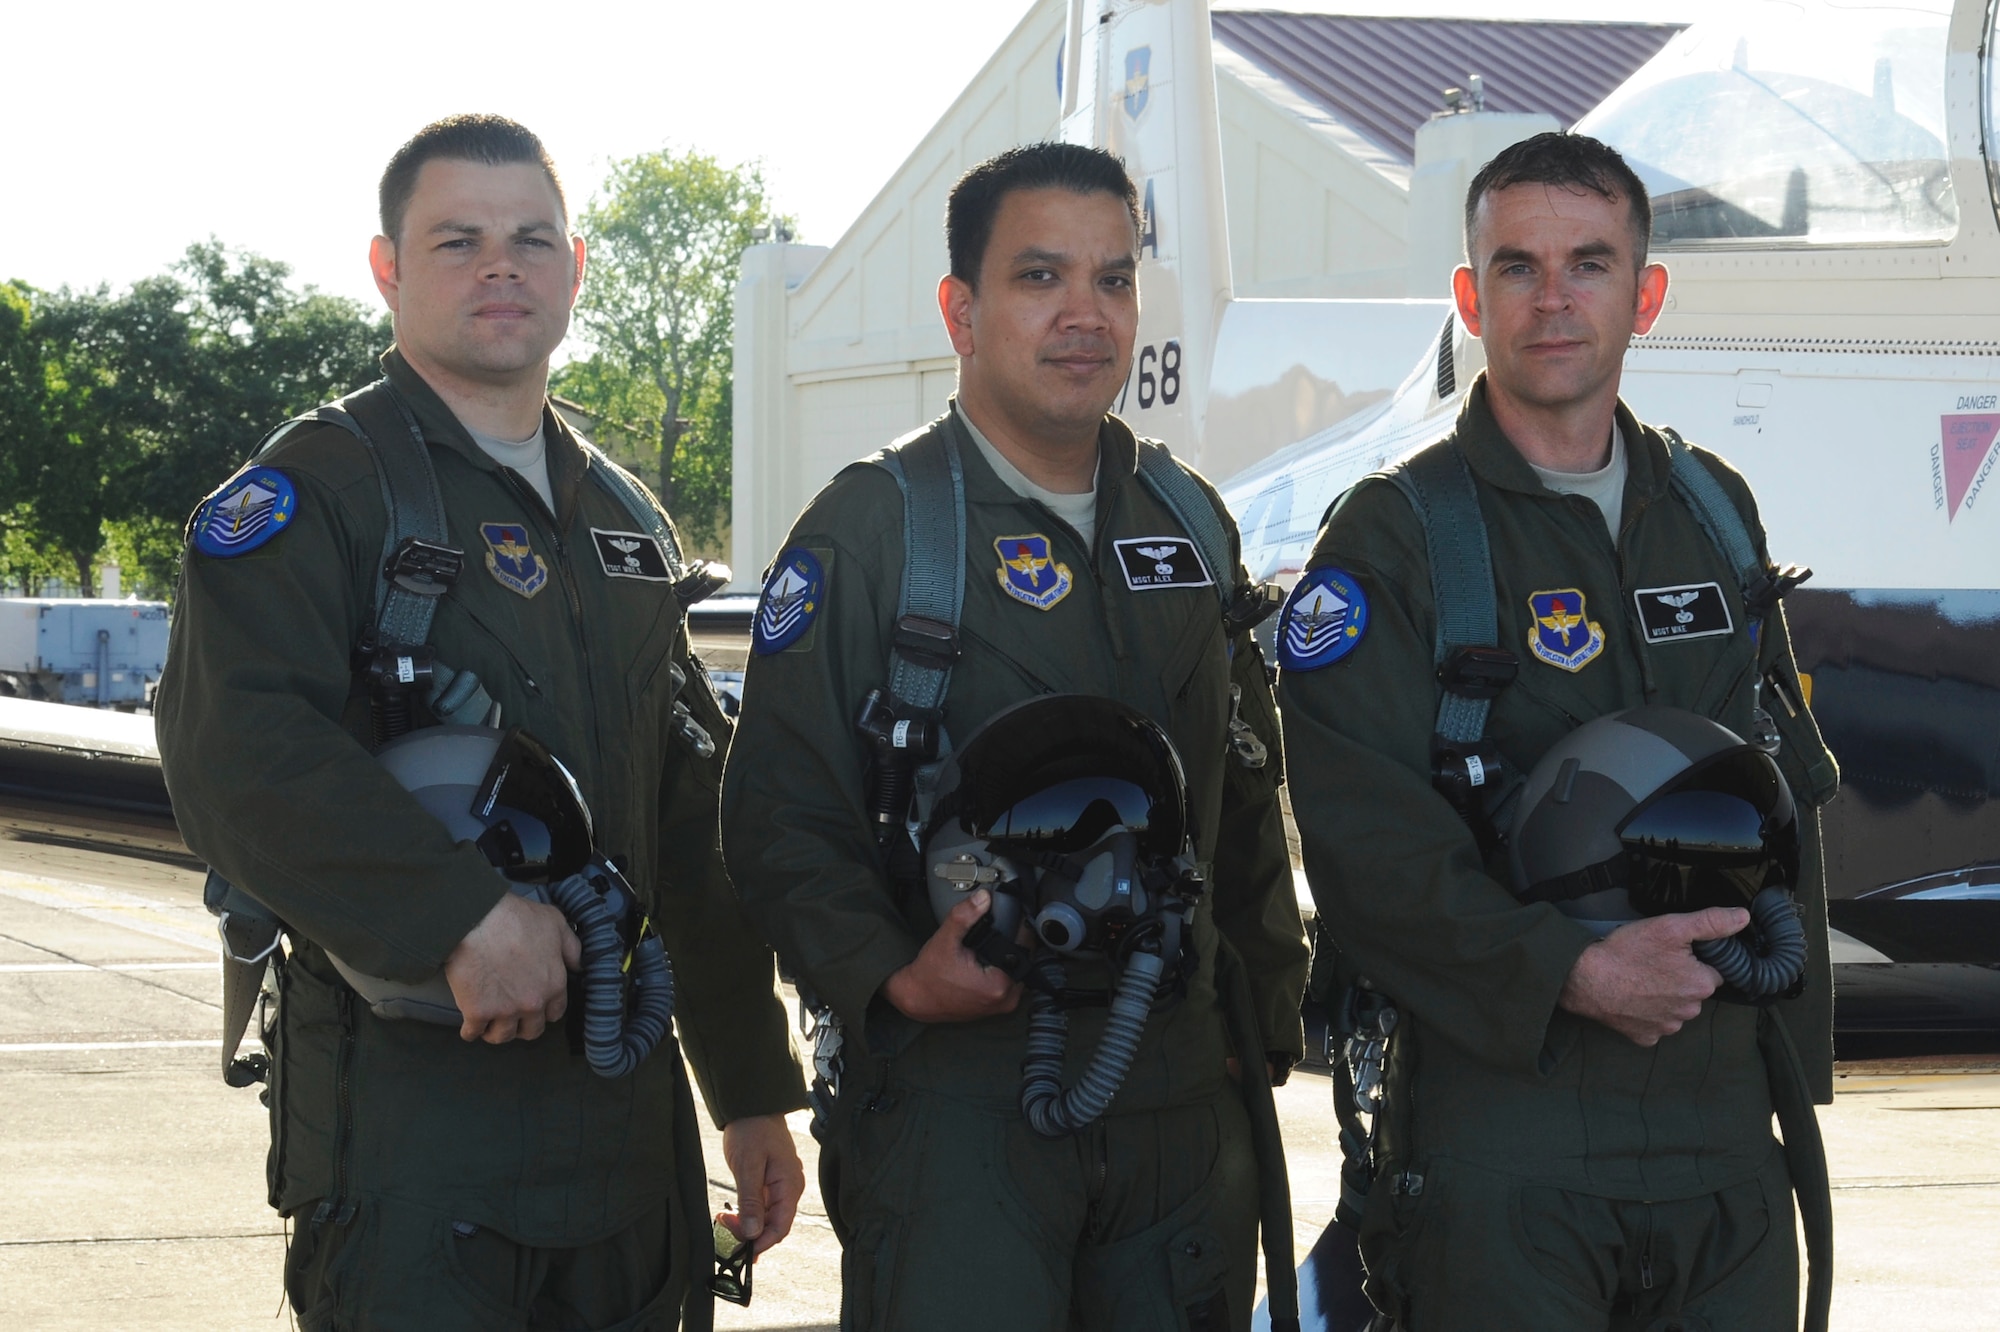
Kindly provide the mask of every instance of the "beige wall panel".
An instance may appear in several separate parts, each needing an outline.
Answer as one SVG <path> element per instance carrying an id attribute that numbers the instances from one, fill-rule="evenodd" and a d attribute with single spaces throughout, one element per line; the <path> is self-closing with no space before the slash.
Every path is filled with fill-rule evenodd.
<path id="1" fill-rule="evenodd" d="M 812 383 L 798 386 L 798 501 L 800 506 L 843 466 L 878 449 L 909 430 L 919 419 L 919 376 L 910 372 Z"/>

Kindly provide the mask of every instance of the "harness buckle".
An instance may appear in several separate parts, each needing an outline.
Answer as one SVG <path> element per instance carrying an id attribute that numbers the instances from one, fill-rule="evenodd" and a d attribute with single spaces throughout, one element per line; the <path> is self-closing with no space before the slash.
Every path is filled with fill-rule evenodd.
<path id="1" fill-rule="evenodd" d="M 1274 582 L 1247 582 L 1236 588 L 1223 612 L 1223 623 L 1226 636 L 1231 639 L 1260 625 L 1283 604 L 1285 594 L 1282 587 Z"/>
<path id="2" fill-rule="evenodd" d="M 1468 699 L 1494 699 L 1518 676 L 1519 658 L 1512 651 L 1495 646 L 1461 645 L 1450 650 L 1437 672 L 1437 678 L 1446 691 Z"/>
<path id="3" fill-rule="evenodd" d="M 444 595 L 456 582 L 462 570 L 464 557 L 461 550 L 409 536 L 398 544 L 385 566 L 384 577 L 395 586 L 414 595 L 437 597 Z"/>
<path id="4" fill-rule="evenodd" d="M 935 670 L 950 669 L 962 655 L 956 626 L 932 618 L 905 613 L 896 620 L 891 636 L 891 644 L 894 650 L 917 666 Z"/>
<path id="5" fill-rule="evenodd" d="M 1745 589 L 1746 610 L 1752 620 L 1760 620 L 1790 592 L 1813 576 L 1813 569 L 1797 564 L 1790 564 L 1777 568 L 1764 570 Z"/>

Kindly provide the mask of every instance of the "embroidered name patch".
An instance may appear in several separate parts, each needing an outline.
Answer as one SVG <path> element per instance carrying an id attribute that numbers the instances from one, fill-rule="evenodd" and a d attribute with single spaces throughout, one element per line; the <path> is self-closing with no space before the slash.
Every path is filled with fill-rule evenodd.
<path id="1" fill-rule="evenodd" d="M 1047 536 L 1037 533 L 996 538 L 994 544 L 1000 560 L 997 576 L 1001 587 L 1010 597 L 1039 610 L 1048 610 L 1062 600 L 1074 586 L 1071 571 L 1053 557 Z"/>
<path id="2" fill-rule="evenodd" d="M 193 525 L 195 548 L 211 556 L 226 558 L 244 554 L 265 544 L 284 530 L 293 516 L 297 501 L 294 485 L 281 473 L 266 467 L 253 467 L 232 479 L 205 502 Z"/>
<path id="3" fill-rule="evenodd" d="M 1587 618 L 1584 594 L 1574 588 L 1536 592 L 1530 595 L 1529 604 L 1532 620 L 1528 640 L 1531 653 L 1540 660 L 1573 673 L 1578 671 L 1601 653 L 1605 642 L 1601 626 Z"/>
<path id="4" fill-rule="evenodd" d="M 1324 567 L 1309 571 L 1295 587 L 1284 608 L 1276 633 L 1279 664 L 1288 671 L 1309 671 L 1328 666 L 1350 654 L 1359 645 L 1368 626 L 1370 613 L 1366 596 L 1355 577 L 1338 568 Z"/>
<path id="5" fill-rule="evenodd" d="M 525 598 L 532 598 L 548 583 L 549 569 L 530 548 L 527 530 L 523 525 L 493 522 L 480 524 L 479 531 L 487 547 L 484 562 L 490 574 L 504 587 Z"/>
<path id="6" fill-rule="evenodd" d="M 1213 585 L 1213 580 L 1193 542 L 1185 537 L 1164 536 L 1115 540 L 1114 545 L 1128 588 L 1133 591 L 1175 587 L 1200 587 Z"/>
<path id="7" fill-rule="evenodd" d="M 1727 601 L 1718 582 L 1636 590 L 1633 595 L 1646 643 L 1652 644 L 1733 634 L 1733 619 Z"/>
<path id="8" fill-rule="evenodd" d="M 664 555 L 656 539 L 649 534 L 606 530 L 590 528 L 592 538 L 606 576 L 638 579 L 643 581 L 668 582 L 672 581 Z"/>
<path id="9" fill-rule="evenodd" d="M 752 652 L 760 656 L 779 652 L 802 639 L 815 622 L 824 604 L 825 578 L 823 562 L 813 551 L 800 547 L 788 548 L 773 566 L 763 588 L 752 630 Z"/>

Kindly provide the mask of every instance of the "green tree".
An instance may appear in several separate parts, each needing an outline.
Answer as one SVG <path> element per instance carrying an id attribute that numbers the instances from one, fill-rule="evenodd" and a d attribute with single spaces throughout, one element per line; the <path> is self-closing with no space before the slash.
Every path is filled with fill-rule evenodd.
<path id="1" fill-rule="evenodd" d="M 602 194 L 578 219 L 588 246 L 588 271 L 577 309 L 577 325 L 593 352 L 559 371 L 554 388 L 601 418 L 607 445 L 656 455 L 660 495 L 696 541 L 712 540 L 728 506 L 731 440 L 729 415 L 734 289 L 740 254 L 753 241 L 752 228 L 785 222 L 773 215 L 761 174 L 754 165 L 728 167 L 702 153 L 661 151 L 614 162 Z"/>
<path id="2" fill-rule="evenodd" d="M 15 457 L 0 472 L 16 502 L 7 515 L 9 531 L 25 531 L 30 549 L 60 553 L 88 589 L 94 564 L 109 546 L 135 587 L 158 593 L 170 585 L 183 522 L 201 498 L 240 464 L 263 433 L 281 420 L 375 378 L 375 356 L 390 340 L 389 322 L 352 301 L 288 285 L 289 269 L 283 263 L 230 250 L 213 240 L 193 246 L 170 273 L 142 280 L 118 296 L 104 288 L 36 297 L 30 330 L 46 388 L 39 432 L 14 433 L 13 409 L 0 389 L 0 428 L 6 428 Z"/>

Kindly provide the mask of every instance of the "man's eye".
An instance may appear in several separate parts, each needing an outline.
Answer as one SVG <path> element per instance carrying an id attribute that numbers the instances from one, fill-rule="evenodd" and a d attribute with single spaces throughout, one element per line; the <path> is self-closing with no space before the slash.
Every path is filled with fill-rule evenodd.
<path id="1" fill-rule="evenodd" d="M 1051 270 L 1044 268 L 1026 270 L 1021 275 L 1022 279 L 1031 282 L 1048 282 L 1056 280 L 1057 275 Z"/>
<path id="2" fill-rule="evenodd" d="M 1128 274 L 1121 273 L 1108 275 L 1101 280 L 1103 284 L 1119 291 L 1129 290 L 1134 284 L 1132 276 Z"/>
<path id="3" fill-rule="evenodd" d="M 519 243 L 527 246 L 547 249 L 552 247 L 551 242 L 544 238 L 538 237 L 523 237 Z"/>

